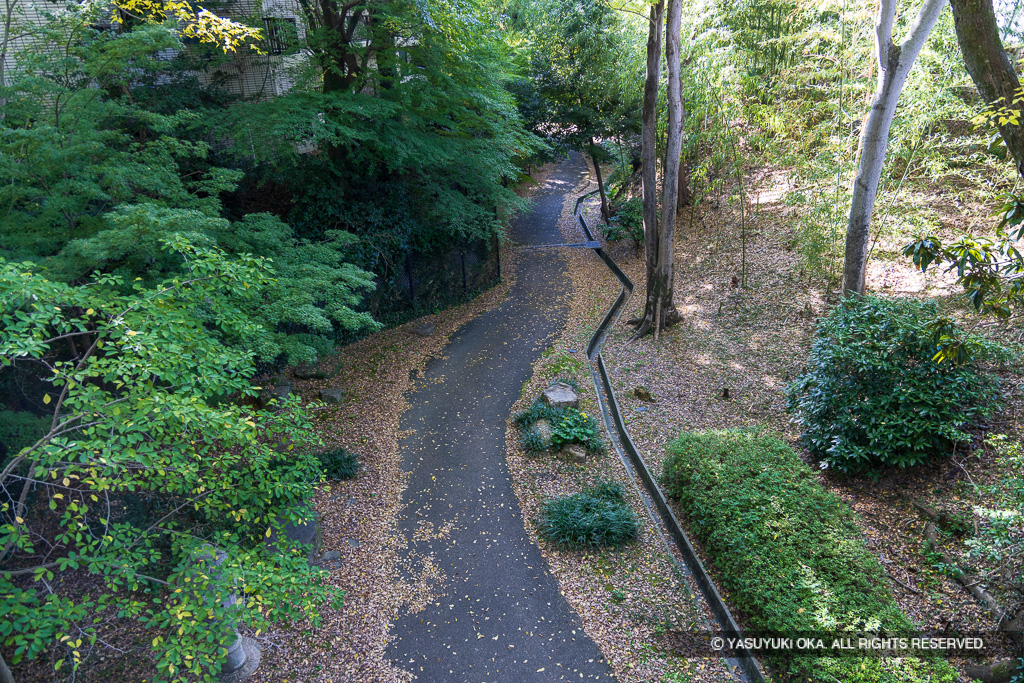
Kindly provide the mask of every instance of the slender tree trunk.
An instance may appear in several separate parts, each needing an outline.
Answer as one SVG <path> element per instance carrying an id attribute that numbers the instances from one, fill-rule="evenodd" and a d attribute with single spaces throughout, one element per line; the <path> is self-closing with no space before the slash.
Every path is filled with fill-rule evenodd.
<path id="1" fill-rule="evenodd" d="M 685 161 L 681 161 L 679 168 L 678 193 L 677 210 L 690 206 L 692 202 L 692 193 L 690 187 L 690 177 L 689 164 Z"/>
<path id="2" fill-rule="evenodd" d="M 8 55 L 11 50 L 12 34 L 12 26 L 14 19 L 14 15 L 17 10 L 18 0 L 5 0 L 5 7 L 3 21 L 3 35 L 0 41 L 0 88 L 7 86 L 7 73 L 6 68 Z M 5 120 L 6 116 L 5 108 L 7 103 L 6 98 L 0 98 L 0 121 Z"/>
<path id="3" fill-rule="evenodd" d="M 0 657 L 0 683 L 14 683 L 14 678 L 1 654 Z"/>
<path id="4" fill-rule="evenodd" d="M 679 184 L 684 118 L 681 89 L 681 26 L 682 0 L 669 0 L 666 22 L 665 55 L 667 70 L 667 105 L 666 140 L 661 223 L 659 233 L 659 252 L 658 265 L 659 275 L 664 281 L 662 288 L 662 328 L 679 320 L 679 316 L 673 303 L 674 281 L 674 232 L 678 211 Z"/>
<path id="5" fill-rule="evenodd" d="M 646 53 L 646 68 L 641 115 L 641 176 L 646 272 L 647 277 L 645 309 L 642 318 L 636 321 L 639 325 L 634 338 L 638 338 L 652 331 L 655 321 L 658 296 L 657 260 L 658 256 L 658 219 L 656 161 L 657 154 L 656 145 L 657 105 L 660 74 L 661 40 L 664 10 L 664 0 L 660 0 L 650 8 L 650 22 Z"/>
<path id="6" fill-rule="evenodd" d="M 859 167 L 853 188 L 853 195 L 848 223 L 843 276 L 843 295 L 863 294 L 865 290 L 867 257 L 870 237 L 870 225 L 873 208 L 887 151 L 889 133 L 899 97 L 911 68 L 947 0 L 925 0 L 918 13 L 902 46 L 896 46 L 891 38 L 898 0 L 880 0 L 875 29 L 876 54 L 879 70 L 876 92 L 861 134 Z"/>
<path id="7" fill-rule="evenodd" d="M 589 142 L 590 144 L 590 155 L 594 165 L 601 201 L 601 213 L 606 225 L 610 217 L 610 212 L 601 169 L 593 137 L 591 137 Z"/>
<path id="8" fill-rule="evenodd" d="M 664 11 L 663 2 L 651 7 L 651 26 L 647 47 L 647 70 L 644 92 L 641 141 L 646 270 L 647 277 L 645 311 L 633 339 L 653 332 L 656 338 L 660 331 L 682 319 L 673 302 L 674 270 L 673 262 L 674 231 L 678 207 L 679 165 L 682 143 L 682 124 L 683 116 L 680 77 L 681 66 L 680 61 L 681 0 L 668 0 L 665 56 L 668 69 L 668 120 L 660 222 L 658 215 L 655 163 L 656 156 L 655 137 L 658 85 L 660 74 L 661 33 Z"/>
<path id="9" fill-rule="evenodd" d="M 1019 80 L 1000 39 L 992 0 L 950 0 L 959 45 L 964 58 L 966 68 L 983 99 L 988 103 L 998 106 L 1012 106 L 1020 86 Z M 1010 124 L 998 128 L 1019 173 L 1024 177 L 1024 126 Z"/>

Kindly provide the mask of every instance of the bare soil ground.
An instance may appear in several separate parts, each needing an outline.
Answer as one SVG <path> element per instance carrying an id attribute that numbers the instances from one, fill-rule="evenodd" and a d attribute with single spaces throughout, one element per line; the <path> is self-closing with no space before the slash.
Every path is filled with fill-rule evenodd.
<path id="1" fill-rule="evenodd" d="M 781 200 L 789 182 L 784 172 L 755 173 L 746 222 L 745 273 L 739 206 L 707 201 L 692 217 L 687 209 L 681 217 L 676 236 L 676 302 L 685 319 L 655 342 L 652 337 L 630 342 L 631 328 L 619 324 L 603 350 L 627 425 L 653 471 L 660 472 L 666 443 L 683 431 L 762 426 L 785 436 L 795 447 L 797 434 L 785 411 L 785 386 L 801 371 L 817 321 L 838 295 L 822 281 L 808 278 L 797 252 L 791 210 Z M 820 481 L 855 509 L 868 547 L 876 554 L 891 578 L 890 588 L 899 606 L 921 627 L 994 632 L 997 623 L 958 582 L 936 570 L 921 548 L 925 520 L 912 504 L 916 502 L 969 515 L 973 505 L 984 502 L 971 484 L 991 482 L 1003 475 L 991 452 L 983 448 L 972 456 L 939 457 L 928 466 L 887 474 L 878 482 L 819 471 Z M 869 269 L 869 290 L 888 295 L 945 295 L 950 291 L 950 278 L 937 274 L 920 275 L 897 256 L 899 245 L 896 237 L 881 240 Z M 607 250 L 637 285 L 636 293 L 622 319 L 641 315 L 645 277 L 642 255 L 625 243 L 609 245 Z M 1012 397 L 993 432 L 1017 432 L 1019 398 Z M 935 204 L 946 212 L 941 223 L 948 228 L 965 221 L 975 207 L 954 208 L 948 202 Z M 646 389 L 654 396 L 654 404 L 635 397 L 636 388 Z M 1004 595 L 1006 607 L 1015 608 L 1014 595 Z"/>

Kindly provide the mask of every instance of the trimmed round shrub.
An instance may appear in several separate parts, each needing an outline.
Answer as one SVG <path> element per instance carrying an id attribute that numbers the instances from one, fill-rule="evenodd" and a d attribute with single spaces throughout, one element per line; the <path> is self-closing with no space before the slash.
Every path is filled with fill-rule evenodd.
<path id="1" fill-rule="evenodd" d="M 362 466 L 358 455 L 350 452 L 343 448 L 337 448 L 322 452 L 317 456 L 324 471 L 326 479 L 330 481 L 355 478 Z"/>
<path id="2" fill-rule="evenodd" d="M 640 524 L 633 511 L 624 501 L 624 490 L 619 483 L 605 482 L 582 492 L 550 500 L 544 506 L 538 528 L 542 536 L 560 546 L 570 548 L 593 547 L 614 547 L 636 540 L 640 530 Z"/>
<path id="3" fill-rule="evenodd" d="M 982 370 L 976 360 L 958 364 L 933 360 L 937 351 L 929 324 L 938 316 L 934 302 L 853 296 L 841 302 L 820 324 L 804 372 L 788 387 L 788 408 L 803 431 L 800 441 L 825 466 L 848 472 L 876 472 L 887 465 L 905 467 L 920 464 L 936 453 L 948 452 L 954 444 L 971 441 L 967 429 L 990 416 L 996 407 L 999 380 Z"/>

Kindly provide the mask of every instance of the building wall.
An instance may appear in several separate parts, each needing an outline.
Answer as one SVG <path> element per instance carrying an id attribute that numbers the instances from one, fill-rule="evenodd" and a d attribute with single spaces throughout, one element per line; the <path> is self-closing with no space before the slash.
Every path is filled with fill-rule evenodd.
<path id="1" fill-rule="evenodd" d="M 296 52 L 281 54 L 273 54 L 271 35 L 274 31 L 271 22 L 286 22 L 293 25 L 294 37 L 299 41 L 304 40 L 306 29 L 297 0 L 235 0 L 221 15 L 236 20 L 243 20 L 261 27 L 264 37 L 261 46 L 268 54 L 259 54 L 245 46 L 216 60 L 207 70 L 195 74 L 202 84 L 214 84 L 226 91 L 248 99 L 263 99 L 284 94 L 295 86 L 297 72 L 309 57 L 308 53 Z M 19 0 L 15 8 L 16 20 L 40 25 L 46 21 L 45 11 L 58 12 L 60 5 L 38 1 Z M 32 48 L 32 38 L 14 37 L 9 41 L 8 54 L 4 57 L 3 72 L 7 82 L 12 69 L 16 68 L 16 55 Z M 98 27 L 116 30 L 116 25 L 104 20 Z M 161 56 L 169 60 L 176 56 L 176 51 L 166 50 Z M 15 27 L 11 34 L 19 34 Z M 194 49 L 186 44 L 185 50 Z"/>

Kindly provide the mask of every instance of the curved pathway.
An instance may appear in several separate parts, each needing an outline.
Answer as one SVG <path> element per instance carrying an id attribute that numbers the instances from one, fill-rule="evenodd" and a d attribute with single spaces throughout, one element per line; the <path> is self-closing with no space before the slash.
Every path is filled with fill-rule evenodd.
<path id="1" fill-rule="evenodd" d="M 613 674 L 596 644 L 585 635 L 579 617 L 563 598 L 537 547 L 529 540 L 505 464 L 505 424 L 510 411 L 541 352 L 561 329 L 568 309 L 562 298 L 571 285 L 558 249 L 534 249 L 525 253 L 508 297 L 500 305 L 468 322 L 453 337 L 442 358 L 434 361 L 409 397 L 410 405 L 400 424 L 409 436 L 401 442 L 404 468 L 411 473 L 401 524 L 412 556 L 430 556 L 447 578 L 425 610 L 397 619 L 388 653 L 394 664 L 428 683 L 512 681 L 518 683 L 557 681 L 613 680 Z M 537 194 L 535 208 L 512 224 L 512 238 L 523 246 L 561 243 L 558 222 L 567 193 L 589 175 L 586 162 L 576 153 L 557 167 Z"/>

